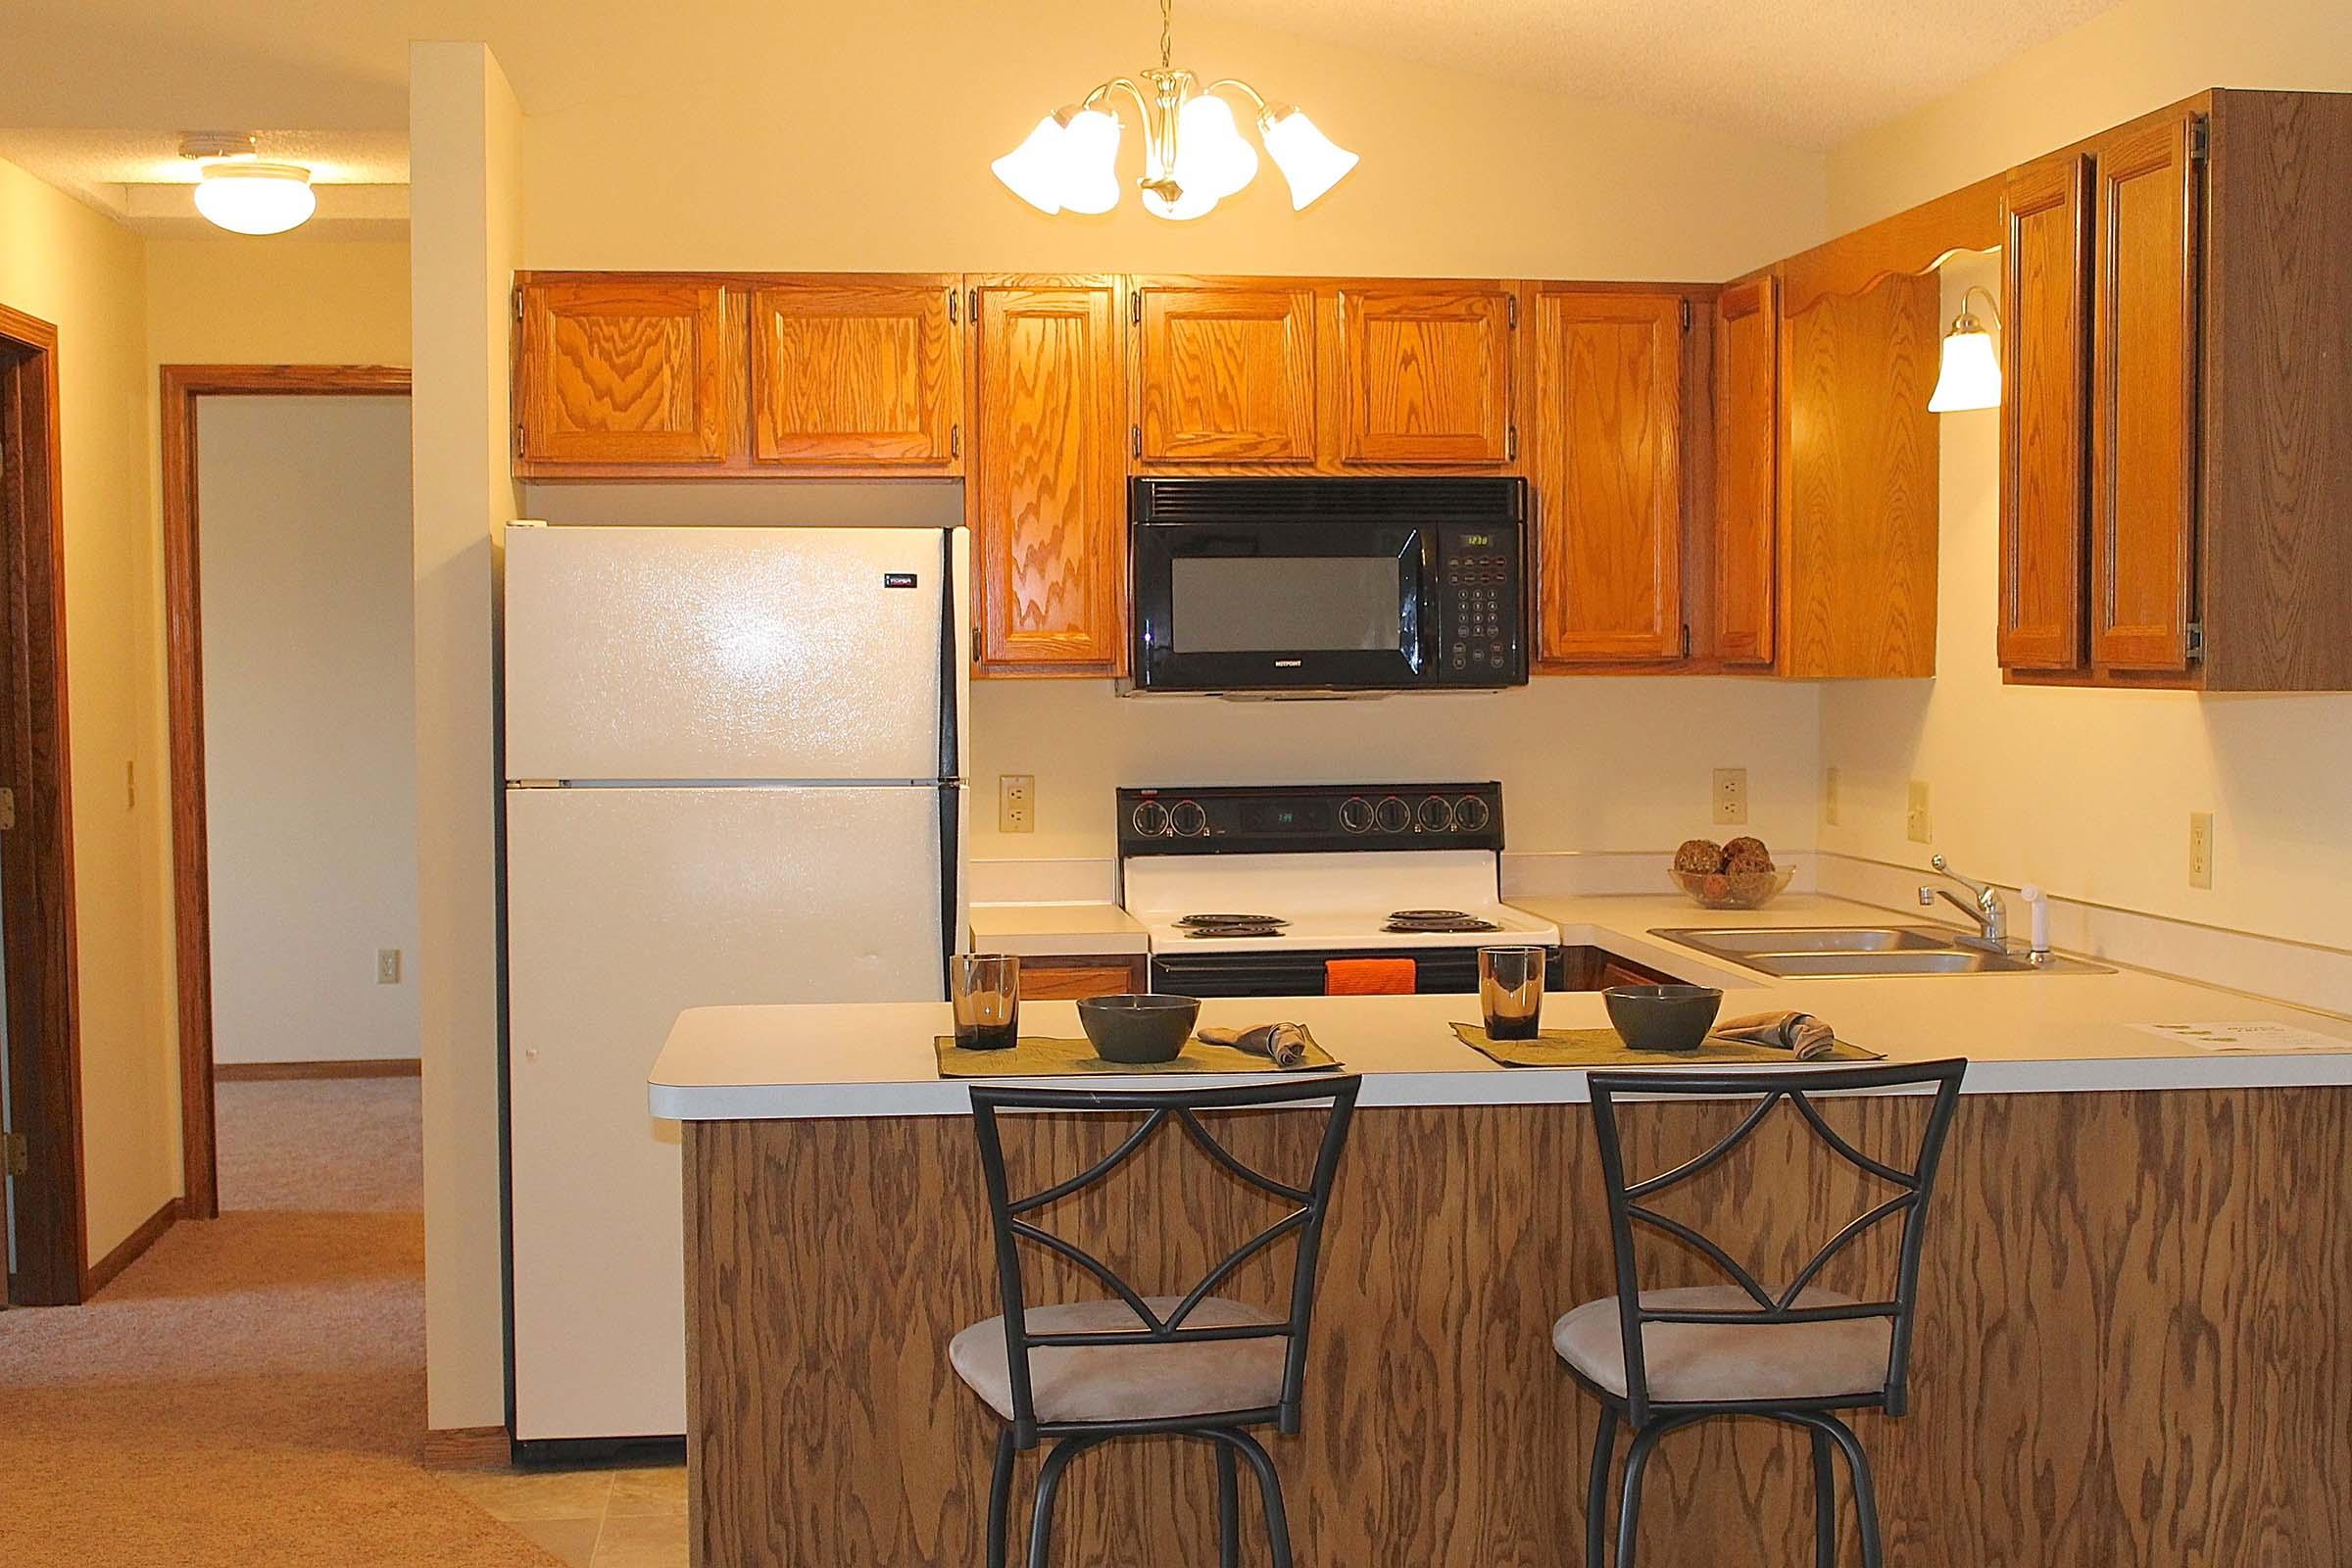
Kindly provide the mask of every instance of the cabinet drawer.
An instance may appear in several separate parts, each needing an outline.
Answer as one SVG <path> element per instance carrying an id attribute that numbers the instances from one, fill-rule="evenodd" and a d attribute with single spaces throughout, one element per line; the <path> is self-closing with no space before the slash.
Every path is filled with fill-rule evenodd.
<path id="1" fill-rule="evenodd" d="M 1021 961 L 1020 991 L 1026 1001 L 1072 1000 L 1087 997 L 1139 993 L 1148 990 L 1147 959 L 1140 956 L 1024 957 Z"/>

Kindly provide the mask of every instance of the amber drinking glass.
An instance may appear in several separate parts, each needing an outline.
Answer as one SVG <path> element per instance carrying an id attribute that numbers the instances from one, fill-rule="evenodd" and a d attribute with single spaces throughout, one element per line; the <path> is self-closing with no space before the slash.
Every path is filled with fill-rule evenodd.
<path id="1" fill-rule="evenodd" d="M 951 965 L 951 1001 L 954 1008 L 956 1044 L 965 1050 L 1001 1050 L 1012 1047 L 1018 1038 L 1019 959 L 1014 956 L 980 954 L 956 955 Z"/>
<path id="2" fill-rule="evenodd" d="M 1548 950 L 1539 947 L 1496 947 L 1479 949 L 1479 990 L 1485 1027 L 1489 1038 L 1496 1040 L 1526 1040 L 1538 1037 Z"/>

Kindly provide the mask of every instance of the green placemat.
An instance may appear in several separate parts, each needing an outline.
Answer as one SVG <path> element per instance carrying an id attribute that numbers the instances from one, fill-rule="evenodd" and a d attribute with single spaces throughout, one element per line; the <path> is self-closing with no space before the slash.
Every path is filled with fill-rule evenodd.
<path id="1" fill-rule="evenodd" d="M 937 1036 L 934 1043 L 940 1076 L 948 1079 L 1175 1074 L 1253 1074 L 1332 1070 L 1342 1065 L 1309 1037 L 1303 1061 L 1293 1067 L 1277 1068 L 1266 1056 L 1190 1037 L 1174 1060 L 1156 1063 L 1112 1062 L 1099 1056 L 1093 1044 L 1084 1038 L 1021 1037 L 1012 1048 L 991 1051 L 974 1051 L 957 1048 L 952 1036 Z"/>
<path id="2" fill-rule="evenodd" d="M 1494 1041 L 1480 1025 L 1457 1023 L 1450 1025 L 1459 1039 L 1503 1066 L 1525 1067 L 1615 1067 L 1643 1068 L 1689 1064 L 1796 1064 L 1797 1058 L 1787 1050 L 1710 1036 L 1694 1049 L 1683 1052 L 1637 1051 L 1627 1046 L 1613 1028 L 1544 1029 L 1533 1040 Z M 1804 1065 L 1883 1060 L 1884 1055 L 1839 1040 L 1829 1054 L 1806 1059 Z"/>

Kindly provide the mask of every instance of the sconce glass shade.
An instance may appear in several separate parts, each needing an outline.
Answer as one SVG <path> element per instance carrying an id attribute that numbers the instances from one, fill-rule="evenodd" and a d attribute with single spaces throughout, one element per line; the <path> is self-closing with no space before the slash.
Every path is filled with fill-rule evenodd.
<path id="1" fill-rule="evenodd" d="M 2002 377 L 1991 337 L 1972 317 L 1961 316 L 1942 342 L 1939 377 L 1927 407 L 1936 414 L 1995 408 L 2001 403 Z"/>
<path id="2" fill-rule="evenodd" d="M 203 166 L 193 201 L 200 214 L 216 225 L 243 235 L 269 235 L 288 231 L 306 221 L 316 211 L 316 198 L 310 183 L 310 172 L 301 166 L 244 161 L 225 161 Z"/>
<path id="3" fill-rule="evenodd" d="M 1259 122 L 1267 150 L 1290 186 L 1295 210 L 1304 210 L 1355 168 L 1359 157 L 1332 143 L 1300 109 L 1268 110 Z"/>
<path id="4" fill-rule="evenodd" d="M 1178 120 L 1178 156 L 1175 176 L 1188 194 L 1198 188 L 1214 201 L 1239 192 L 1250 183 L 1259 169 L 1258 154 L 1240 133 L 1231 107 L 1213 94 L 1204 94 L 1186 101 Z"/>
<path id="5" fill-rule="evenodd" d="M 1027 203 L 1050 216 L 1060 213 L 1065 165 L 1063 116 L 1056 114 L 1044 117 L 1019 146 L 992 163 L 991 170 L 1007 188 Z"/>
<path id="6" fill-rule="evenodd" d="M 1120 187 L 1115 165 L 1122 127 L 1118 118 L 1099 110 L 1084 110 L 1071 117 L 1064 127 L 1061 144 L 1063 171 L 1060 201 L 1064 210 L 1091 215 L 1108 212 L 1118 204 Z"/>

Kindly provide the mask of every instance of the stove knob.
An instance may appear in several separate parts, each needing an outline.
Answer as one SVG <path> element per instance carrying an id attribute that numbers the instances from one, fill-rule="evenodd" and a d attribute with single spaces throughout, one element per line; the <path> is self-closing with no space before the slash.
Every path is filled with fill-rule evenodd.
<path id="1" fill-rule="evenodd" d="M 1484 830 L 1493 818 L 1490 808 L 1484 800 L 1475 796 L 1464 796 L 1454 803 L 1452 814 L 1454 827 L 1457 831 L 1472 833 Z"/>
<path id="2" fill-rule="evenodd" d="M 1412 823 L 1411 810 L 1403 800 L 1395 796 L 1389 796 L 1380 801 L 1375 811 L 1375 822 L 1381 833 L 1397 834 L 1406 832 Z"/>
<path id="3" fill-rule="evenodd" d="M 1131 826 L 1138 837 L 1152 838 L 1167 836 L 1170 830 L 1170 814 L 1167 808 L 1155 801 L 1146 801 L 1137 805 L 1131 815 Z"/>
<path id="4" fill-rule="evenodd" d="M 1186 800 L 1179 803 L 1169 810 L 1170 824 L 1175 835 L 1186 838 L 1200 836 L 1206 832 L 1207 822 L 1205 811 L 1197 802 Z"/>
<path id="5" fill-rule="evenodd" d="M 1364 797 L 1358 796 L 1348 799 L 1340 808 L 1340 818 L 1343 826 L 1348 833 L 1359 834 L 1372 830 L 1375 820 L 1375 811 L 1372 803 Z"/>
<path id="6" fill-rule="evenodd" d="M 1452 824 L 1452 808 L 1444 798 L 1432 795 L 1420 803 L 1416 815 L 1417 824 L 1422 832 L 1439 833 L 1448 830 Z"/>

